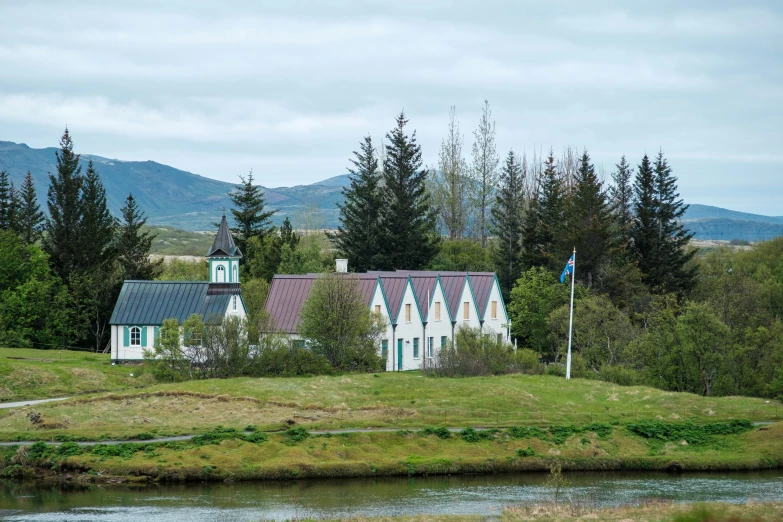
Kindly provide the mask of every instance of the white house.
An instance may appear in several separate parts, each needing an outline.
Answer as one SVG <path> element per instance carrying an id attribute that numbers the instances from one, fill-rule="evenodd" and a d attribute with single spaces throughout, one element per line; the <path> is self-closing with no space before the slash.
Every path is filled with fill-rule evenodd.
<path id="1" fill-rule="evenodd" d="M 125 281 L 122 288 L 110 320 L 111 338 L 111 357 L 113 361 L 130 361 L 143 359 L 143 349 L 152 349 L 159 334 L 159 329 L 164 320 L 174 318 L 181 323 L 193 314 L 197 314 L 206 322 L 227 316 L 246 317 L 246 311 L 239 284 L 239 264 L 242 254 L 234 243 L 224 213 L 214 242 L 207 254 L 210 271 L 210 281 Z"/>
<path id="2" fill-rule="evenodd" d="M 499 335 L 508 340 L 508 318 L 495 273 L 484 272 L 396 271 L 392 272 L 373 272 L 351 275 L 358 278 L 362 294 L 369 308 L 383 317 L 387 324 L 386 331 L 379 343 L 379 352 L 386 360 L 386 371 L 412 370 L 426 367 L 443 347 L 451 343 L 458 328 L 468 326 L 482 329 L 486 335 Z M 313 283 L 320 274 L 276 275 L 273 279 L 265 307 L 277 331 L 288 334 L 293 340 L 299 340 L 298 327 L 301 308 L 308 296 Z M 344 260 L 338 260 L 338 271 L 346 271 Z"/>

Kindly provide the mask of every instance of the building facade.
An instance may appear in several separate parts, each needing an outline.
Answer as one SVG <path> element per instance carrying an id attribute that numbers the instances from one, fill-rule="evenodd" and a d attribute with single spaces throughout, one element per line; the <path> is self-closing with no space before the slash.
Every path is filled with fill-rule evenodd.
<path id="1" fill-rule="evenodd" d="M 111 339 L 110 343 L 111 359 L 116 362 L 142 360 L 144 350 L 151 350 L 159 335 L 159 330 L 164 320 L 173 318 L 181 323 L 193 314 L 197 314 L 206 322 L 217 321 L 226 316 L 246 317 L 247 313 L 242 298 L 239 281 L 239 264 L 242 254 L 234 243 L 224 213 L 215 239 L 206 256 L 209 263 L 209 281 L 125 281 L 122 288 L 110 320 Z"/>

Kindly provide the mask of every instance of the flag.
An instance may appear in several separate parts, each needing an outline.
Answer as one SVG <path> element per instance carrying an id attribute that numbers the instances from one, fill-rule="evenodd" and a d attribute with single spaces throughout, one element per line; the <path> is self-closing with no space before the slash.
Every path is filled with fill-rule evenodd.
<path id="1" fill-rule="evenodd" d="M 575 254 L 572 254 L 567 263 L 560 277 L 561 284 L 565 283 L 566 276 L 569 274 L 573 275 L 575 260 Z"/>

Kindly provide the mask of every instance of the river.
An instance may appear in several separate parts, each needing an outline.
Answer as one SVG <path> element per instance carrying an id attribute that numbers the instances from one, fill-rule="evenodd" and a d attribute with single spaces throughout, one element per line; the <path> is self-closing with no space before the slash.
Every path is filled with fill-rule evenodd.
<path id="1" fill-rule="evenodd" d="M 216 483 L 149 486 L 139 488 L 95 486 L 70 489 L 30 486 L 4 481 L 0 502 L 0 518 L 15 521 L 97 521 L 106 522 L 136 520 L 147 522 L 185 520 L 189 522 L 283 520 L 293 518 L 433 514 L 499 514 L 505 505 L 551 501 L 551 492 L 544 486 L 545 474 L 502 474 L 498 475 L 461 475 L 445 477 L 309 480 L 289 482 Z M 666 499 L 676 502 L 718 501 L 740 503 L 750 500 L 783 500 L 783 470 L 747 473 L 694 473 L 678 475 L 659 473 L 567 473 L 570 484 L 564 495 L 601 506 L 631 503 L 650 498 Z"/>

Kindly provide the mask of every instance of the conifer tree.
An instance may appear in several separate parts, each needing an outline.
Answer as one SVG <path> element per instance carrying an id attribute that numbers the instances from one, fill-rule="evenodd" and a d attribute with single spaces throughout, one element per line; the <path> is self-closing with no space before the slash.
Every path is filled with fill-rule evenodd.
<path id="1" fill-rule="evenodd" d="M 146 218 L 136 203 L 134 197 L 130 193 L 126 200 L 125 206 L 121 209 L 122 219 L 119 225 L 117 244 L 118 257 L 124 273 L 124 279 L 133 280 L 152 280 L 160 273 L 162 260 L 152 261 L 148 258 L 152 243 L 156 236 L 147 231 L 142 231 L 142 227 L 146 224 Z"/>
<path id="2" fill-rule="evenodd" d="M 522 245 L 524 206 L 524 173 L 513 152 L 509 151 L 503 168 L 500 175 L 500 185 L 497 190 L 495 204 L 491 210 L 491 231 L 497 238 L 496 247 L 492 249 L 501 290 L 505 298 L 508 299 L 512 288 L 521 273 L 520 256 Z"/>
<path id="3" fill-rule="evenodd" d="M 105 262 L 111 262 L 113 256 L 111 249 L 114 238 L 116 222 L 108 207 L 105 189 L 91 159 L 86 170 L 82 192 L 82 218 L 80 226 L 80 249 L 83 260 L 80 264 L 84 268 L 97 266 Z"/>
<path id="4" fill-rule="evenodd" d="M 236 245 L 244 252 L 247 246 L 247 240 L 252 237 L 257 237 L 261 240 L 275 229 L 271 224 L 271 217 L 277 212 L 273 210 L 265 210 L 265 202 L 264 193 L 260 186 L 253 186 L 253 174 L 251 169 L 247 178 L 239 175 L 241 182 L 236 191 L 229 193 L 229 197 L 235 206 L 231 210 L 236 226 L 231 231 Z"/>
<path id="5" fill-rule="evenodd" d="M 546 266 L 556 271 L 559 266 L 565 262 L 570 254 L 570 247 L 566 246 L 564 234 L 566 226 L 565 219 L 565 192 L 562 180 L 558 174 L 553 152 L 550 148 L 549 155 L 545 162 L 542 177 L 537 213 L 540 230 L 539 242 L 542 256 Z"/>
<path id="6" fill-rule="evenodd" d="M 383 183 L 383 201 L 381 217 L 381 236 L 379 240 L 382 249 L 379 266 L 383 269 L 408 269 L 412 270 L 424 268 L 436 254 L 439 240 L 436 228 L 436 219 L 431 207 L 425 184 L 427 172 L 422 170 L 421 147 L 416 141 L 415 130 L 410 137 L 405 133 L 405 127 L 408 121 L 402 111 L 396 120 L 396 125 L 386 136 L 389 141 L 386 152 L 382 177 Z"/>
<path id="7" fill-rule="evenodd" d="M 380 268 L 381 245 L 379 241 L 380 227 L 380 215 L 383 204 L 380 188 L 381 176 L 375 149 L 368 134 L 360 145 L 359 151 L 354 151 L 354 157 L 350 160 L 353 166 L 348 168 L 350 175 L 350 185 L 342 190 L 344 197 L 344 204 L 337 204 L 340 212 L 340 224 L 336 233 L 329 235 L 341 256 L 347 258 L 351 267 L 359 272 Z"/>
<path id="8" fill-rule="evenodd" d="M 48 202 L 49 216 L 46 221 L 46 233 L 43 244 L 44 249 L 49 255 L 54 270 L 65 282 L 79 267 L 81 256 L 79 241 L 82 216 L 82 201 L 81 194 L 83 179 L 79 156 L 73 152 L 73 143 L 67 127 L 60 141 L 60 150 L 56 152 L 57 174 L 49 174 L 50 184 L 48 192 Z"/>
<path id="9" fill-rule="evenodd" d="M 634 193 L 634 218 L 632 230 L 632 242 L 634 255 L 637 265 L 643 276 L 646 284 L 651 287 L 656 287 L 656 282 L 654 274 L 659 262 L 657 244 L 658 233 L 657 212 L 657 204 L 655 176 L 649 157 L 646 153 L 638 167 L 633 187 Z"/>
<path id="10" fill-rule="evenodd" d="M 18 232 L 27 246 L 35 243 L 41 238 L 42 234 L 44 219 L 44 215 L 39 206 L 31 172 L 28 170 L 19 193 L 19 199 L 20 203 L 17 214 L 16 220 Z"/>
<path id="11" fill-rule="evenodd" d="M 0 171 L 0 230 L 11 230 L 13 227 L 12 217 L 14 209 L 13 194 L 11 190 L 11 186 L 7 172 L 3 170 L 4 171 Z"/>
<path id="12" fill-rule="evenodd" d="M 619 164 L 615 165 L 617 170 L 612 174 L 613 185 L 609 190 L 609 196 L 614 222 L 617 228 L 618 244 L 620 251 L 627 254 L 630 247 L 630 240 L 634 217 L 633 212 L 633 204 L 632 169 L 623 155 Z"/>
<path id="13" fill-rule="evenodd" d="M 687 231 L 681 223 L 681 219 L 688 207 L 679 197 L 677 190 L 677 180 L 660 150 L 654 164 L 657 212 L 656 219 L 658 227 L 657 242 L 657 258 L 659 262 L 654 276 L 655 286 L 660 285 L 664 291 L 682 296 L 694 287 L 697 268 L 688 266 L 696 253 L 695 249 L 688 251 L 687 247 L 694 234 Z"/>
<path id="14" fill-rule="evenodd" d="M 576 265 L 577 279 L 581 275 L 586 278 L 588 287 L 592 286 L 594 277 L 599 266 L 613 253 L 614 245 L 611 229 L 611 213 L 603 186 L 596 174 L 588 152 L 584 150 L 575 176 L 573 191 L 569 200 L 568 211 L 568 226 L 566 233 L 570 244 L 576 248 L 578 261 Z"/>
<path id="15" fill-rule="evenodd" d="M 526 271 L 534 267 L 546 266 L 547 260 L 543 253 L 541 221 L 539 215 L 539 194 L 535 193 L 532 198 L 528 200 L 527 208 L 525 214 L 522 235 L 522 247 L 520 261 L 520 267 L 521 271 Z"/>
<path id="16" fill-rule="evenodd" d="M 292 250 L 295 249 L 298 244 L 300 239 L 299 235 L 294 232 L 292 225 L 287 215 L 283 223 L 280 228 L 280 235 L 279 237 L 282 244 L 288 244 Z"/>

